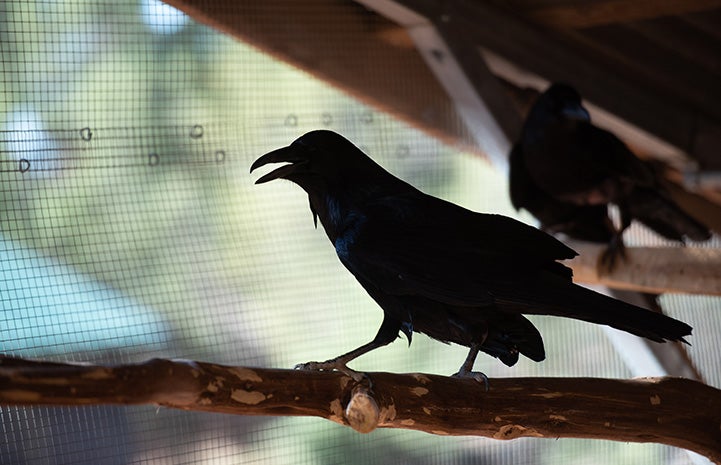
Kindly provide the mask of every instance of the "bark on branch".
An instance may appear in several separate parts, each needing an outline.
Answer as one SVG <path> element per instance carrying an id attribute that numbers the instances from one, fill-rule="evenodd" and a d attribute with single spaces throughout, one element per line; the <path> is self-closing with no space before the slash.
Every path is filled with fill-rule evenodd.
<path id="1" fill-rule="evenodd" d="M 721 391 L 698 382 L 679 378 L 654 378 L 627 380 L 580 378 L 499 378 L 490 380 L 490 390 L 474 380 L 422 374 L 368 373 L 373 387 L 356 384 L 345 374 L 226 366 L 195 361 L 154 359 L 143 363 L 109 366 L 61 364 L 0 357 L 0 405 L 25 405 L 154 404 L 178 409 L 249 415 L 318 416 L 368 433 L 377 427 L 413 429 L 441 435 L 474 435 L 500 439 L 524 437 L 574 437 L 636 442 L 655 442 L 690 449 L 721 465 Z"/>

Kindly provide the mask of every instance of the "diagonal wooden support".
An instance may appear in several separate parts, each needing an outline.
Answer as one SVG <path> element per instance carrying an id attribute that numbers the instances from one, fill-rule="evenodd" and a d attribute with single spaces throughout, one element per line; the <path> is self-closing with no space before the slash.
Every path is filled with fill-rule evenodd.
<path id="1" fill-rule="evenodd" d="M 383 15 L 404 27 L 429 67 L 452 100 L 459 114 L 477 144 L 497 168 L 504 172 L 507 168 L 507 155 L 510 151 L 511 141 L 516 139 L 520 131 L 521 117 L 497 78 L 492 74 L 473 42 L 462 29 L 448 23 L 443 15 L 432 16 L 425 13 L 421 14 L 399 2 L 388 0 L 355 0 L 359 3 Z"/>

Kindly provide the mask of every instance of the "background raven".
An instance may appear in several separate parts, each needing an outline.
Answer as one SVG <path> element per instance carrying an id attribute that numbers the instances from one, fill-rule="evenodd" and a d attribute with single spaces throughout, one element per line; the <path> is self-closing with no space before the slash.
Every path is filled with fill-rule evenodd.
<path id="1" fill-rule="evenodd" d="M 574 257 L 575 252 L 548 234 L 510 218 L 499 215 L 477 213 L 423 193 L 387 172 L 345 138 L 331 131 L 314 131 L 304 135 L 288 146 L 268 153 L 254 162 L 250 171 L 269 163 L 286 163 L 255 181 L 261 183 L 280 178 L 294 182 L 307 191 L 315 223 L 320 220 L 341 261 L 383 310 L 384 318 L 378 333 L 371 342 L 332 360 L 303 364 L 303 368 L 343 371 L 358 380 L 361 376 L 345 365 L 354 358 L 393 341 L 401 331 L 411 340 L 414 330 L 444 342 L 453 342 L 471 348 L 458 374 L 470 375 L 478 350 L 498 358 L 508 366 L 514 365 L 521 354 L 537 362 L 546 358 L 540 333 L 523 314 L 557 315 L 611 326 L 655 341 L 680 340 L 691 333 L 691 327 L 683 322 L 619 301 L 573 284 L 571 270 L 557 261 Z"/>
<path id="2" fill-rule="evenodd" d="M 510 194 L 515 209 L 525 208 L 538 219 L 543 229 L 551 233 L 561 232 L 573 238 L 610 244 L 607 252 L 601 256 L 599 267 L 601 271 L 612 269 L 617 256 L 623 256 L 622 234 L 634 218 L 667 239 L 683 241 L 684 236 L 697 241 L 707 240 L 711 234 L 708 228 L 683 211 L 660 184 L 652 167 L 639 159 L 614 135 L 591 124 L 589 114 L 582 104 L 580 95 L 570 85 L 556 83 L 541 94 L 531 109 L 524 124 L 520 138 L 510 153 Z M 616 228 L 608 216 L 607 207 L 609 203 L 617 204 L 620 214 L 620 228 Z"/>

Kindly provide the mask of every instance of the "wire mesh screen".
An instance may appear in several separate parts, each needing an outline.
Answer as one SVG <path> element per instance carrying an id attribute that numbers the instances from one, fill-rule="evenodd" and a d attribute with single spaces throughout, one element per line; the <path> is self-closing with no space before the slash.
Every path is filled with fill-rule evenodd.
<path id="1" fill-rule="evenodd" d="M 478 157 L 464 154 L 354 100 L 306 74 L 195 22 L 158 1 L 0 2 L 1 91 L 0 109 L 0 350 L 3 354 L 65 361 L 128 362 L 157 357 L 186 358 L 253 366 L 290 367 L 300 362 L 330 358 L 371 339 L 381 321 L 381 311 L 340 264 L 322 231 L 314 229 L 305 194 L 290 182 L 256 186 L 247 170 L 254 159 L 312 129 L 329 128 L 346 135 L 390 171 L 425 191 L 476 210 L 511 214 L 505 179 Z M 607 442 L 519 440 L 504 443 L 475 438 L 437 437 L 418 432 L 381 430 L 365 436 L 321 419 L 236 417 L 141 407 L 91 407 L 77 408 L 0 408 L 0 464 L 378 463 L 441 463 L 592 464 L 687 463 L 687 456 L 676 449 L 652 445 L 632 445 Z M 631 376 L 599 328 L 583 323 L 536 317 L 550 356 L 541 364 L 523 360 L 511 370 L 486 356 L 477 366 L 490 376 Z M 355 361 L 358 370 L 454 373 L 465 356 L 465 348 L 444 345 L 419 335 L 410 348 L 401 340 Z M 696 316 L 688 311 L 682 316 L 693 325 Z"/>

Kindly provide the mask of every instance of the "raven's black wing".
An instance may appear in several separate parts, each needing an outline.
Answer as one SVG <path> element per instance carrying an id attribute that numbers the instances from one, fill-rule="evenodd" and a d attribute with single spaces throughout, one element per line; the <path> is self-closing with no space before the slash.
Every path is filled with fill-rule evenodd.
<path id="1" fill-rule="evenodd" d="M 340 255 L 341 260 L 355 275 L 374 283 L 384 292 L 397 295 L 415 295 L 456 306 L 482 306 L 494 303 L 494 283 L 511 283 L 534 279 L 538 272 L 551 273 L 566 281 L 571 282 L 571 270 L 555 261 L 574 257 L 577 253 L 552 237 L 528 225 L 504 216 L 476 213 L 439 199 L 416 192 L 379 199 L 364 207 L 365 218 L 353 240 Z"/>
<path id="2" fill-rule="evenodd" d="M 606 205 L 579 205 L 562 202 L 554 198 L 539 188 L 529 174 L 525 162 L 522 144 L 516 144 L 510 154 L 509 191 L 512 204 L 517 210 L 524 208 L 534 216 L 540 223 L 542 229 L 550 234 L 563 233 L 571 237 L 593 242 L 608 243 L 614 235 L 614 228 L 609 218 Z"/>
<path id="3" fill-rule="evenodd" d="M 574 136 L 574 149 L 589 165 L 594 170 L 604 171 L 608 176 L 625 178 L 640 186 L 651 187 L 656 184 L 654 172 L 647 164 L 635 156 L 623 142 L 612 133 L 599 128 L 589 123 L 580 124 Z"/>
<path id="4" fill-rule="evenodd" d="M 611 133 L 596 127 L 589 123 L 578 123 L 573 126 L 558 124 L 550 126 L 544 131 L 542 137 L 528 141 L 523 144 L 523 155 L 528 174 L 538 187 L 555 199 L 574 204 L 591 204 L 606 203 L 626 194 L 636 186 L 650 187 L 655 185 L 654 173 L 645 163 L 633 155 L 621 140 Z"/>

